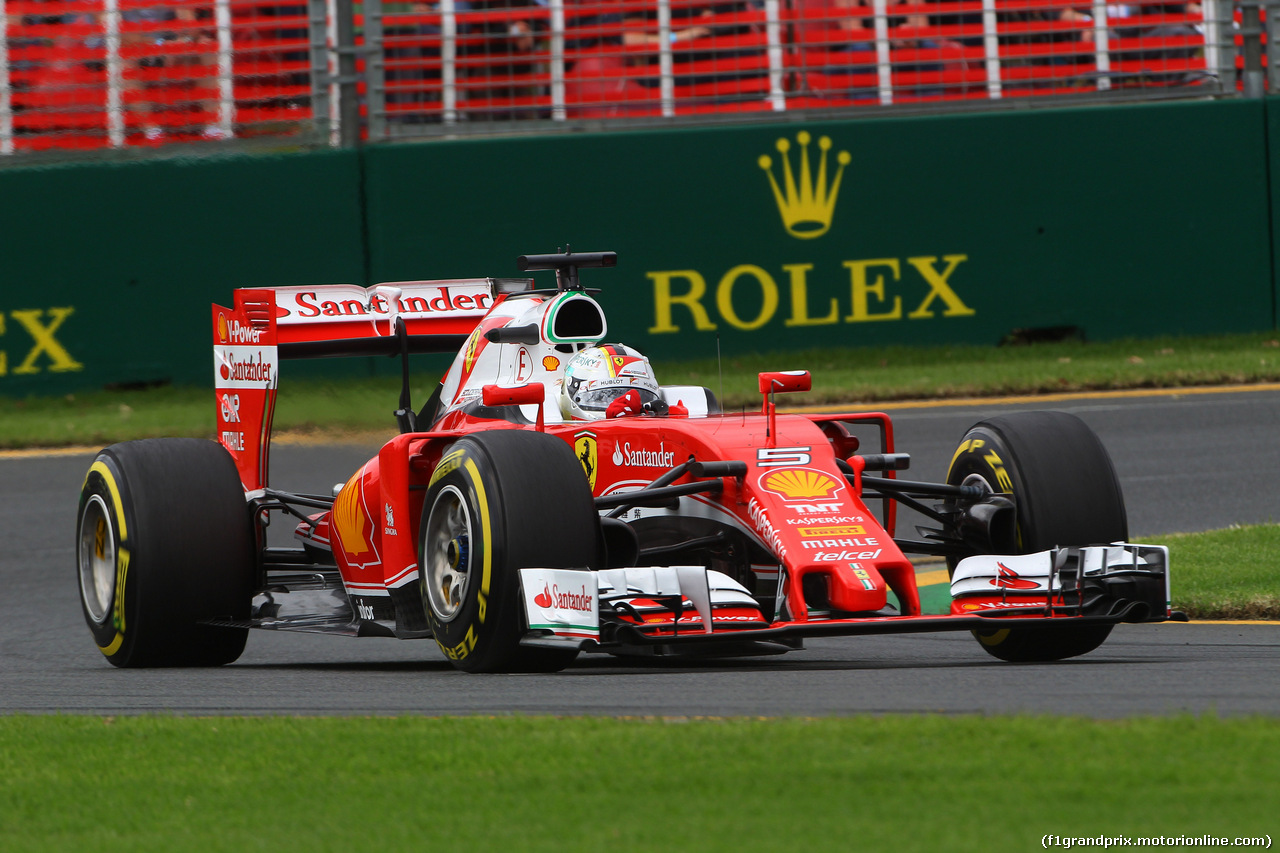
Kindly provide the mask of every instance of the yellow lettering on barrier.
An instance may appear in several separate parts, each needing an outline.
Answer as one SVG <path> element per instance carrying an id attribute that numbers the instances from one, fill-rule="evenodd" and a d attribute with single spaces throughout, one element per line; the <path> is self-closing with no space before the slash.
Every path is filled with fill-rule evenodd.
<path id="1" fill-rule="evenodd" d="M 7 374 L 7 353 L 2 349 L 0 349 L 0 376 L 3 376 Z M 2 337 L 5 333 L 4 315 L 0 312 L 0 337 Z"/>
<path id="2" fill-rule="evenodd" d="M 689 323 L 676 324 L 675 306 L 687 310 L 696 331 L 715 331 L 718 327 L 711 317 L 711 309 L 720 315 L 716 319 L 744 331 L 755 331 L 773 322 L 781 299 L 789 300 L 789 315 L 783 318 L 783 327 L 798 327 L 911 319 L 952 318 L 975 316 L 977 312 L 963 301 L 951 281 L 960 265 L 969 259 L 964 253 L 941 256 L 914 256 L 905 259 L 910 274 L 904 282 L 902 258 L 879 258 L 842 261 L 842 265 L 848 272 L 850 302 L 842 309 L 840 297 L 819 295 L 811 313 L 809 286 L 814 263 L 793 263 L 781 265 L 786 279 L 776 279 L 770 271 L 752 263 L 733 266 L 718 281 L 713 309 L 707 303 L 707 279 L 698 270 L 670 270 L 645 273 L 654 285 L 654 324 L 647 330 L 652 334 L 680 332 Z M 744 318 L 734 301 L 735 291 L 743 278 L 753 278 L 760 288 L 762 301 L 757 315 Z M 914 299 L 922 284 L 924 296 L 909 314 L 904 313 L 903 300 Z M 674 293 L 676 279 L 688 286 Z M 781 286 L 787 287 L 788 294 L 780 294 Z"/>
<path id="3" fill-rule="evenodd" d="M 839 313 L 837 299 L 833 296 L 829 302 L 830 312 L 822 318 L 811 318 L 808 313 L 807 272 L 813 268 L 813 264 L 789 264 L 782 267 L 788 272 L 790 277 L 791 316 L 784 321 L 785 326 L 804 326 L 833 324 L 837 322 Z"/>
<path id="4" fill-rule="evenodd" d="M 706 283 L 701 274 L 694 270 L 678 270 L 674 271 L 651 272 L 646 274 L 654 283 L 655 311 L 655 325 L 648 330 L 652 334 L 677 332 L 681 329 L 674 324 L 672 317 L 672 305 L 681 305 L 688 309 L 693 318 L 696 329 L 700 331 L 711 331 L 716 329 L 701 302 L 706 292 Z M 673 278 L 683 278 L 689 282 L 689 291 L 680 295 L 672 295 L 671 284 Z"/>
<path id="5" fill-rule="evenodd" d="M 893 308 L 889 311 L 872 314 L 869 304 L 870 297 L 874 297 L 881 303 L 886 301 L 884 276 L 879 274 L 873 283 L 868 283 L 868 269 L 874 267 L 884 267 L 891 270 L 894 282 L 900 280 L 900 266 L 897 258 L 845 261 L 843 265 L 850 270 L 852 297 L 852 312 L 845 318 L 847 322 L 861 322 L 901 319 L 901 296 L 893 296 Z"/>
<path id="6" fill-rule="evenodd" d="M 945 271 L 940 274 L 932 266 L 937 260 L 936 256 L 908 257 L 908 262 L 919 271 L 931 289 L 917 309 L 911 312 L 907 317 L 916 319 L 935 316 L 929 308 L 935 297 L 940 297 L 946 306 L 942 316 L 972 316 L 976 312 L 964 304 L 947 282 L 959 263 L 967 260 L 967 255 L 946 255 L 943 259 L 948 265 Z"/>
<path id="7" fill-rule="evenodd" d="M 768 322 L 776 312 L 778 301 L 778 289 L 776 283 L 767 271 L 758 266 L 746 264 L 735 267 L 727 272 L 718 283 L 716 296 L 719 313 L 728 323 L 736 328 L 748 331 L 759 328 Z M 732 303 L 732 291 L 737 281 L 744 276 L 754 277 L 759 284 L 762 292 L 762 304 L 759 314 L 753 320 L 745 321 L 739 317 Z"/>
<path id="8" fill-rule="evenodd" d="M 46 312 L 39 310 L 11 311 L 10 316 L 20 324 L 30 335 L 35 344 L 20 364 L 13 369 L 13 373 L 27 375 L 40 372 L 40 368 L 36 366 L 36 361 L 43 352 L 51 362 L 47 370 L 54 372 L 80 371 L 84 366 L 72 358 L 70 354 L 54 336 L 63 323 L 74 311 L 74 307 L 48 308 L 49 321 L 46 326 L 39 318 Z M 4 373 L 5 362 L 0 360 L 0 374 Z M 0 325 L 0 334 L 4 330 Z"/>

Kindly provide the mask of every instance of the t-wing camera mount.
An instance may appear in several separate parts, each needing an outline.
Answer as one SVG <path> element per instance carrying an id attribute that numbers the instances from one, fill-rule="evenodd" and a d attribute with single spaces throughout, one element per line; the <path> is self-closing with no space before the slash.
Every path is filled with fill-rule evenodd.
<path id="1" fill-rule="evenodd" d="M 556 273 L 557 289 L 561 291 L 583 291 L 578 272 L 580 268 L 590 268 L 613 267 L 617 265 L 617 252 L 597 252 L 575 253 L 567 251 L 563 253 L 522 255 L 517 258 L 517 268 L 522 271 L 530 271 L 554 269 Z"/>

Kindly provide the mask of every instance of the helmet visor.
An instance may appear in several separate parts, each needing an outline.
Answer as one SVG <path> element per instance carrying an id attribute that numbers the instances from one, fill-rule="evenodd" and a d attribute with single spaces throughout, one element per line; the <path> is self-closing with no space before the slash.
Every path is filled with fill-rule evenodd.
<path id="1" fill-rule="evenodd" d="M 632 390 L 636 390 L 640 396 L 642 405 L 656 402 L 660 399 L 658 394 L 649 389 L 633 386 L 620 385 L 588 390 L 579 394 L 577 400 L 578 404 L 583 410 L 604 412 L 614 400 Z"/>

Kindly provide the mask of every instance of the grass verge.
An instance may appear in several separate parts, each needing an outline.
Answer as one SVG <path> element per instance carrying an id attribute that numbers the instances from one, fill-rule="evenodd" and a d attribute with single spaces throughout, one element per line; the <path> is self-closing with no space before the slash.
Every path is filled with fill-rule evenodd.
<path id="1" fill-rule="evenodd" d="M 1076 341 L 1000 347 L 983 346 L 835 348 L 734 357 L 724 360 L 723 396 L 727 408 L 758 405 L 757 373 L 765 370 L 808 369 L 813 377 L 813 391 L 804 395 L 788 395 L 787 402 L 824 403 L 865 402 L 1101 390 L 1267 382 L 1280 380 L 1280 343 L 1270 333 L 1226 336 L 1172 337 L 1092 343 Z M 719 369 L 714 359 L 654 365 L 663 384 L 701 384 L 720 392 Z"/>
<path id="2" fill-rule="evenodd" d="M 1170 554 L 1172 607 L 1197 620 L 1280 620 L 1280 566 L 1273 555 L 1280 553 L 1280 524 L 1239 526 L 1206 532 L 1135 538 L 1139 542 L 1168 546 Z M 940 561 L 930 574 L 936 582 L 921 588 L 921 601 L 926 613 L 947 613 L 952 602 Z"/>
<path id="3" fill-rule="evenodd" d="M 1280 720 L 1185 717 L 1097 721 L 1077 718 L 900 716 L 808 719 L 388 718 L 16 717 L 0 718 L 0 846 L 7 851 L 266 850 L 602 850 L 781 850 L 812 845 L 818 849 L 991 851 L 1040 849 L 1042 836 L 1262 836 L 1277 831 L 1272 808 L 1280 764 Z"/>
<path id="4" fill-rule="evenodd" d="M 1249 525 L 1208 532 L 1155 537 L 1153 543 L 1169 546 L 1173 605 L 1195 619 L 1280 619 L 1280 568 L 1274 556 L 1280 551 L 1280 525 Z"/>
<path id="5" fill-rule="evenodd" d="M 655 369 L 663 384 L 705 384 L 718 394 L 727 409 L 757 406 L 756 373 L 765 370 L 807 368 L 813 374 L 814 388 L 809 394 L 787 395 L 786 404 L 848 403 L 853 405 L 895 400 L 1268 382 L 1280 381 L 1280 343 L 1268 333 L 1226 336 L 1146 339 L 1100 343 L 1071 342 L 1004 347 L 834 348 L 733 357 L 720 366 L 713 360 L 655 363 Z M 107 444 L 118 440 L 169 435 L 211 436 L 215 422 L 211 389 L 171 387 L 145 390 L 101 391 L 51 398 L 34 396 L 19 400 L 0 397 L 0 448 Z M 323 435 L 375 432 L 391 434 L 400 385 L 397 379 L 375 378 L 332 383 L 290 380 L 287 364 L 275 420 L 276 429 Z M 439 376 L 415 375 L 414 401 L 424 403 Z"/>

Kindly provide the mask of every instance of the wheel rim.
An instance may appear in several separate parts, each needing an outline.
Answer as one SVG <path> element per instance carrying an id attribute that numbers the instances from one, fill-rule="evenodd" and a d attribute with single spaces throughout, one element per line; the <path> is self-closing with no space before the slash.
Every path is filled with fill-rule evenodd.
<path id="1" fill-rule="evenodd" d="M 428 519 L 425 553 L 425 581 L 429 606 L 437 618 L 444 622 L 450 621 L 457 616 L 465 600 L 470 576 L 472 529 L 470 516 L 464 496 L 456 487 L 451 485 L 443 488 L 433 503 Z"/>
<path id="2" fill-rule="evenodd" d="M 986 490 L 988 494 L 1004 494 L 995 490 L 995 485 L 986 479 L 986 477 L 978 473 L 971 473 L 965 477 L 961 484 L 962 487 L 976 485 L 980 485 Z"/>
<path id="3" fill-rule="evenodd" d="M 87 502 L 81 519 L 79 543 L 79 570 L 82 599 L 94 623 L 104 623 L 110 611 L 114 597 L 116 578 L 116 548 L 111 517 L 105 502 L 100 495 L 92 495 Z"/>

